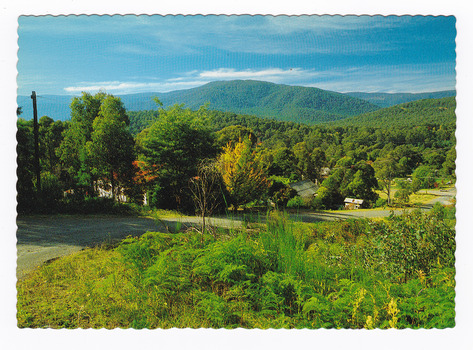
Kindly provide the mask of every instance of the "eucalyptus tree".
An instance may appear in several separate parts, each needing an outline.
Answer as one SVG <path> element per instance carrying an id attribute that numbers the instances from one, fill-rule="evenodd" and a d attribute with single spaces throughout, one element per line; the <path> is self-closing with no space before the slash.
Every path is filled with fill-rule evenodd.
<path id="1" fill-rule="evenodd" d="M 110 95 L 102 100 L 101 106 L 98 115 L 94 120 L 92 127 L 91 139 L 86 145 L 88 157 L 93 168 L 93 174 L 104 183 L 110 183 L 112 196 L 115 197 L 117 185 L 123 186 L 131 180 L 132 176 L 132 163 L 134 159 L 134 141 L 128 127 L 128 118 L 124 107 L 120 99 Z"/>
<path id="2" fill-rule="evenodd" d="M 83 91 L 82 96 L 73 98 L 71 104 L 71 121 L 69 127 L 63 133 L 64 137 L 57 151 L 59 159 L 69 175 L 70 185 L 91 194 L 94 192 L 94 183 L 99 179 L 107 181 L 114 187 L 118 176 L 122 176 L 126 169 L 131 166 L 133 155 L 133 139 L 128 129 L 129 121 L 124 105 L 119 98 L 102 92 L 92 95 Z"/>
<path id="3" fill-rule="evenodd" d="M 206 112 L 203 108 L 195 112 L 180 105 L 176 105 L 166 109 L 159 109 L 159 119 L 148 128 L 142 131 L 137 137 L 139 141 L 139 159 L 143 162 L 146 169 L 152 171 L 156 174 L 152 181 L 150 195 L 150 204 L 157 207 L 167 209 L 177 209 L 188 211 L 192 209 L 193 205 L 192 199 L 188 188 L 189 180 L 197 175 L 197 168 L 200 161 L 205 158 L 213 158 L 218 152 L 214 145 L 214 134 L 206 121 Z"/>

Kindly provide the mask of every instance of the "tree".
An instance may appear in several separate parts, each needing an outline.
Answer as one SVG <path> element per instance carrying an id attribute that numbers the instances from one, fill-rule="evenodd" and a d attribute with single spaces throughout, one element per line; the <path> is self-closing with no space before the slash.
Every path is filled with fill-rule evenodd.
<path id="1" fill-rule="evenodd" d="M 93 192 L 93 182 L 95 179 L 86 148 L 87 142 L 91 141 L 94 120 L 98 117 L 103 99 L 108 95 L 102 92 L 93 95 L 83 92 L 81 97 L 77 97 L 73 98 L 70 106 L 71 110 L 71 121 L 69 127 L 63 133 L 64 137 L 56 151 L 56 155 L 58 156 L 62 166 L 67 172 L 69 179 L 69 186 L 77 187 L 90 193 Z"/>
<path id="2" fill-rule="evenodd" d="M 63 138 L 62 134 L 66 127 L 62 121 L 55 121 L 51 118 L 47 116 L 44 116 L 39 119 L 39 145 L 41 168 L 44 171 L 53 173 L 56 175 L 60 175 L 59 158 L 56 153 L 56 149 L 59 148 Z"/>
<path id="3" fill-rule="evenodd" d="M 455 163 L 456 157 L 456 150 L 454 145 L 447 153 L 445 161 L 442 165 L 442 172 L 447 176 L 451 176 L 454 178 L 456 177 L 455 172 L 456 167 Z"/>
<path id="4" fill-rule="evenodd" d="M 326 157 L 324 152 L 320 148 L 316 148 L 311 151 L 309 149 L 307 143 L 304 141 L 298 143 L 293 147 L 293 151 L 295 156 L 297 160 L 297 169 L 300 175 L 304 179 L 308 179 L 316 183 L 321 182 L 321 171 L 322 167 L 326 164 Z"/>
<path id="5" fill-rule="evenodd" d="M 186 211 L 192 210 L 193 202 L 188 190 L 189 179 L 197 175 L 197 167 L 200 161 L 205 158 L 213 158 L 216 154 L 216 150 L 213 145 L 214 139 L 212 132 L 205 122 L 206 111 L 202 109 L 195 112 L 189 109 L 184 109 L 181 105 L 176 105 L 167 109 L 160 109 L 160 116 L 158 120 L 138 136 L 139 141 L 140 159 L 149 170 L 156 169 L 157 176 L 153 182 L 150 194 L 150 204 L 165 209 L 178 209 Z"/>
<path id="6" fill-rule="evenodd" d="M 238 125 L 233 125 L 226 127 L 221 130 L 217 132 L 217 138 L 216 142 L 219 147 L 223 147 L 230 142 L 236 143 L 241 140 L 250 139 L 253 145 L 255 145 L 257 141 L 257 137 L 256 136 L 251 129 L 244 126 Z"/>
<path id="7" fill-rule="evenodd" d="M 19 118 L 17 121 L 17 132 L 16 136 L 17 140 L 17 182 L 16 186 L 17 190 L 18 211 L 22 211 L 33 205 L 35 197 L 34 194 L 34 169 L 33 165 L 34 155 L 33 129 L 32 122 Z"/>
<path id="8" fill-rule="evenodd" d="M 197 176 L 191 178 L 189 186 L 193 196 L 194 203 L 202 219 L 201 233 L 204 234 L 206 230 L 206 217 L 211 215 L 222 203 L 223 196 L 222 195 L 222 178 L 218 168 L 217 161 L 205 159 L 200 162 L 197 171 Z"/>
<path id="9" fill-rule="evenodd" d="M 349 157 L 342 157 L 327 179 L 323 181 L 321 186 L 318 191 L 316 203 L 317 202 L 328 208 L 336 208 L 342 205 L 344 198 L 349 197 L 359 198 L 364 200 L 364 204 L 371 205 L 377 200 L 378 196 L 373 189 L 378 188 L 378 183 L 376 179 L 374 170 L 371 165 L 364 161 L 360 161 L 355 164 L 353 159 Z"/>
<path id="10" fill-rule="evenodd" d="M 412 178 L 412 188 L 414 193 L 423 188 L 433 188 L 436 181 L 435 171 L 432 167 L 425 165 L 420 165 L 414 172 Z"/>
<path id="11" fill-rule="evenodd" d="M 400 187 L 396 192 L 394 196 L 401 204 L 405 205 L 409 203 L 409 198 L 413 191 L 413 186 L 407 180 L 403 179 L 401 180 L 396 181 L 398 186 Z"/>
<path id="12" fill-rule="evenodd" d="M 297 160 L 292 150 L 286 147 L 281 147 L 273 151 L 270 155 L 272 159 L 271 159 L 268 170 L 269 174 L 272 175 L 282 176 L 294 180 L 300 179 L 300 175 L 298 175 L 297 168 Z"/>
<path id="13" fill-rule="evenodd" d="M 132 163 L 134 159 L 134 141 L 128 129 L 126 112 L 120 99 L 109 95 L 103 99 L 98 116 L 95 119 L 92 126 L 91 140 L 87 142 L 87 151 L 90 162 L 94 169 L 94 175 L 105 183 L 108 180 L 111 186 L 112 197 L 116 198 L 116 189 L 117 185 L 123 185 L 130 180 L 132 172 Z"/>
<path id="14" fill-rule="evenodd" d="M 391 206 L 391 192 L 392 182 L 394 178 L 398 176 L 399 172 L 399 167 L 396 159 L 391 152 L 384 157 L 378 158 L 373 164 L 374 168 L 382 190 L 386 193 L 387 197 L 387 204 Z"/>
<path id="15" fill-rule="evenodd" d="M 341 191 L 344 197 L 353 197 L 363 199 L 366 204 L 370 205 L 376 202 L 378 195 L 373 189 L 378 188 L 378 182 L 375 176 L 375 172 L 372 166 L 363 161 L 359 161 L 354 167 L 353 169 L 350 169 L 350 181 L 346 187 Z"/>
<path id="16" fill-rule="evenodd" d="M 408 144 L 403 144 L 405 145 L 400 145 L 396 147 L 393 151 L 393 158 L 397 160 L 398 164 L 398 176 L 404 177 L 412 173 L 417 166 L 422 162 L 422 155 L 418 148 L 412 145 Z"/>
<path id="17" fill-rule="evenodd" d="M 219 159 L 219 167 L 226 187 L 231 197 L 233 203 L 238 206 L 249 202 L 261 198 L 270 185 L 267 179 L 267 170 L 261 159 L 261 154 L 255 151 L 251 146 L 251 140 L 247 139 L 236 144 L 230 143 L 225 147 Z"/>

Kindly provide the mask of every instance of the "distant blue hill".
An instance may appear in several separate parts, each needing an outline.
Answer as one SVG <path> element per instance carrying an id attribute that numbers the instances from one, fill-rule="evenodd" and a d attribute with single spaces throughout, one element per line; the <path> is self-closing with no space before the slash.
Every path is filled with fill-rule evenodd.
<path id="1" fill-rule="evenodd" d="M 70 105 L 72 96 L 56 95 L 43 95 L 37 94 L 37 105 L 38 119 L 45 115 L 50 117 L 55 120 L 66 120 L 70 119 Z M 20 117 L 28 120 L 33 119 L 33 113 L 32 100 L 30 96 L 17 96 L 17 104 L 22 110 Z"/>
<path id="2" fill-rule="evenodd" d="M 209 103 L 209 108 L 221 111 L 253 115 L 287 121 L 301 122 L 310 124 L 343 119 L 360 114 L 372 112 L 389 105 L 421 99 L 451 96 L 450 91 L 427 94 L 379 94 L 355 93 L 343 94 L 316 88 L 293 86 L 250 80 L 235 80 L 214 82 L 192 89 L 174 91 L 166 93 L 143 93 L 119 95 L 128 111 L 152 110 L 158 109 L 153 100 L 154 96 L 158 97 L 165 107 L 178 103 L 195 110 L 204 104 Z M 73 96 L 55 95 L 42 95 L 37 91 L 38 117 L 46 115 L 55 120 L 70 120 L 70 104 Z M 28 120 L 33 118 L 32 103 L 30 96 L 18 96 L 17 100 L 18 106 L 23 107 L 21 117 Z"/>

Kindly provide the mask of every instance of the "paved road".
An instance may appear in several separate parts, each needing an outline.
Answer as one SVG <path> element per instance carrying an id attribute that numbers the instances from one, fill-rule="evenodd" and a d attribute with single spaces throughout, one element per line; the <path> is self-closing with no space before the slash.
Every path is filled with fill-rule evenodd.
<path id="1" fill-rule="evenodd" d="M 438 196 L 432 200 L 427 206 L 428 207 L 432 207 L 436 202 L 440 203 L 444 205 L 448 205 L 452 204 L 454 199 L 456 195 L 456 187 L 454 187 L 447 189 L 434 190 L 430 190 L 426 191 L 429 193 Z"/>
<path id="2" fill-rule="evenodd" d="M 147 231 L 155 231 L 162 228 L 152 219 L 133 217 L 99 216 L 55 216 L 26 216 L 17 218 L 17 278 L 22 278 L 29 272 L 46 261 L 62 256 L 105 242 L 119 240 L 129 235 L 140 235 Z"/>
<path id="3" fill-rule="evenodd" d="M 107 241 L 114 242 L 122 239 L 129 235 L 140 235 L 148 231 L 158 231 L 165 232 L 174 230 L 177 224 L 182 227 L 199 226 L 201 221 L 200 217 L 178 217 L 166 218 L 159 221 L 142 217 L 90 216 L 26 216 L 17 218 L 17 278 L 22 278 L 38 266 L 49 260 L 75 252 Z M 393 210 L 355 210 L 351 211 L 329 212 L 303 212 L 296 214 L 290 214 L 293 219 L 306 222 L 328 221 L 349 219 L 385 217 L 390 215 Z M 209 225 L 230 228 L 236 228 L 241 227 L 244 220 L 240 217 L 229 218 L 209 218 Z M 430 203 L 425 205 L 423 209 L 430 209 L 436 201 L 448 205 L 456 194 L 455 188 L 447 191 L 430 191 L 438 196 Z M 403 210 L 395 210 L 394 213 L 399 214 Z M 261 221 L 264 221 L 265 216 L 261 215 Z"/>

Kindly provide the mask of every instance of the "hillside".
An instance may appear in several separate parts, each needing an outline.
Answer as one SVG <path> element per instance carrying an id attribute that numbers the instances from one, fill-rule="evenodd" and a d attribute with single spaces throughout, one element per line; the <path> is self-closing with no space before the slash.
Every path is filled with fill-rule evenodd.
<path id="1" fill-rule="evenodd" d="M 312 124 L 326 121 L 342 119 L 347 117 L 376 110 L 379 108 L 365 101 L 338 93 L 314 88 L 276 84 L 266 82 L 247 80 L 226 81 L 213 82 L 197 88 L 171 92 L 159 97 L 165 105 L 176 103 L 183 103 L 193 109 L 210 102 L 209 109 L 224 111 L 274 118 L 279 120 L 301 122 Z"/>
<path id="2" fill-rule="evenodd" d="M 192 109 L 196 109 L 209 102 L 209 109 L 267 117 L 285 121 L 303 122 L 311 124 L 340 119 L 355 115 L 372 111 L 380 108 L 363 100 L 334 92 L 313 88 L 283 85 L 264 82 L 247 80 L 248 81 L 235 81 L 213 82 L 193 89 L 173 91 L 166 93 L 146 93 L 123 95 L 119 95 L 128 111 L 135 111 L 157 109 L 151 97 L 156 96 L 163 102 L 165 107 L 178 103 Z M 40 97 L 38 101 L 38 116 L 47 115 L 54 119 L 64 120 L 69 119 L 69 106 L 72 96 L 57 96 L 49 95 Z M 19 96 L 17 101 L 23 110 L 22 118 L 32 119 L 31 100 L 29 96 Z"/>
<path id="3" fill-rule="evenodd" d="M 444 124 L 454 123 L 456 119 L 455 112 L 456 104 L 455 97 L 448 97 L 437 99 L 428 99 L 405 103 L 368 113 L 329 123 L 332 125 L 339 126 L 360 126 L 381 128 L 400 127 L 405 127 L 430 124 Z"/>
<path id="4" fill-rule="evenodd" d="M 436 98 L 454 95 L 456 91 L 450 91 L 416 94 L 387 94 L 353 93 L 343 94 L 314 88 L 276 84 L 266 82 L 247 80 L 214 82 L 192 89 L 174 91 L 166 93 L 144 93 L 119 95 L 128 111 L 139 111 L 156 110 L 157 108 L 152 98 L 156 96 L 162 101 L 165 107 L 178 103 L 195 110 L 204 104 L 209 103 L 209 109 L 270 118 L 285 121 L 291 121 L 312 124 L 328 122 L 380 110 L 380 106 L 386 107 L 395 104 L 423 98 Z M 69 106 L 73 96 L 53 95 L 42 95 L 38 92 L 38 117 L 46 115 L 56 120 L 70 120 L 70 111 Z M 18 96 L 17 101 L 23 112 L 21 117 L 25 119 L 32 119 L 32 104 L 30 96 Z"/>
<path id="5" fill-rule="evenodd" d="M 345 93 L 347 95 L 365 100 L 373 104 L 383 108 L 389 107 L 400 104 L 424 99 L 435 99 L 447 97 L 452 97 L 456 95 L 456 90 L 448 90 L 446 91 L 431 92 L 421 93 L 375 93 L 353 92 Z"/>

